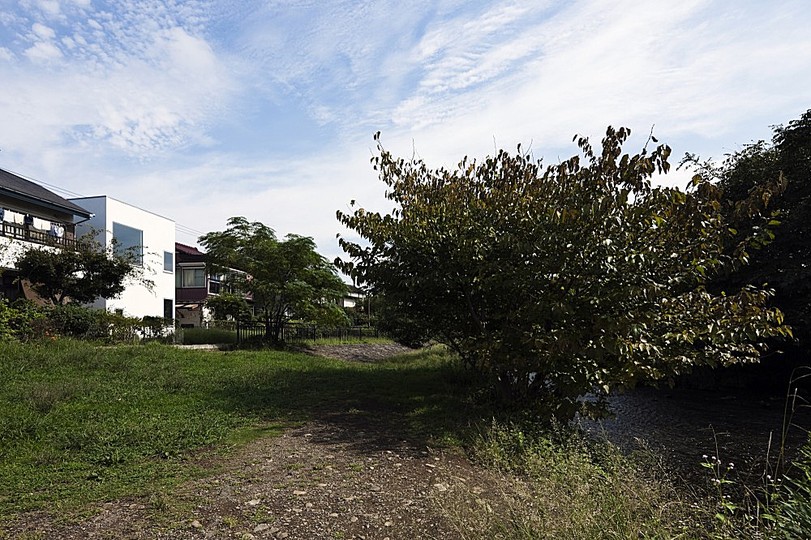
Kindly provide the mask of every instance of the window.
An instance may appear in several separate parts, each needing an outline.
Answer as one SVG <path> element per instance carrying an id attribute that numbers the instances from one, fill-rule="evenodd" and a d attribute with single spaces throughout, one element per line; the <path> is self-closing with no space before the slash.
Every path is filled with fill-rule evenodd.
<path id="1" fill-rule="evenodd" d="M 143 265 L 143 231 L 120 223 L 113 222 L 113 237 L 116 242 L 116 251 L 119 255 L 132 257 L 136 265 Z"/>
<path id="2" fill-rule="evenodd" d="M 224 276 L 219 274 L 211 274 L 209 281 L 209 292 L 213 294 L 217 294 L 221 293 L 222 283 L 224 280 Z"/>
<path id="3" fill-rule="evenodd" d="M 164 251 L 164 272 L 173 272 L 174 268 L 174 253 L 169 251 Z"/>
<path id="4" fill-rule="evenodd" d="M 202 288 L 206 287 L 205 268 L 182 268 L 182 266 L 176 274 L 176 286 L 182 288 Z"/>
<path id="5" fill-rule="evenodd" d="M 164 299 L 164 315 L 163 315 L 165 319 L 174 319 L 174 310 L 173 299 Z"/>

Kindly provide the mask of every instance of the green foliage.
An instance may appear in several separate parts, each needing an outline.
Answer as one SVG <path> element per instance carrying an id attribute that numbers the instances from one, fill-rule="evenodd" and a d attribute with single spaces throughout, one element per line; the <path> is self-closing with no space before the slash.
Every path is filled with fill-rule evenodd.
<path id="1" fill-rule="evenodd" d="M 779 497 L 773 507 L 773 519 L 780 538 L 790 539 L 811 537 L 811 441 L 802 447 L 799 457 L 794 463 L 779 492 Z"/>
<path id="2" fill-rule="evenodd" d="M 141 320 L 139 331 L 142 338 L 146 340 L 158 340 L 166 342 L 173 341 L 174 323 L 173 319 L 160 316 L 144 316 Z"/>
<path id="3" fill-rule="evenodd" d="M 45 317 L 43 313 L 36 305 L 29 301 L 23 300 L 18 300 L 11 304 L 4 300 L 0 300 L 0 341 L 17 340 L 25 341 L 38 337 L 42 334 L 42 329 L 45 325 Z"/>
<path id="4" fill-rule="evenodd" d="M 316 252 L 314 240 L 290 233 L 283 241 L 278 240 L 273 230 L 260 222 L 249 222 L 243 217 L 235 217 L 228 220 L 228 229 L 221 232 L 211 232 L 201 237 L 200 242 L 206 249 L 211 262 L 218 266 L 242 271 L 232 275 L 232 282 L 238 290 L 249 293 L 266 327 L 266 338 L 275 343 L 280 342 L 282 329 L 285 322 L 292 318 L 317 321 L 321 317 L 330 317 L 336 310 L 332 300 L 343 295 L 346 288 L 332 264 Z"/>
<path id="5" fill-rule="evenodd" d="M 223 321 L 227 320 L 246 321 L 252 319 L 252 314 L 247 301 L 243 295 L 232 293 L 221 293 L 215 296 L 211 296 L 206 299 L 206 306 L 212 310 L 214 319 Z"/>
<path id="6" fill-rule="evenodd" d="M 808 241 L 811 230 L 811 109 L 785 126 L 775 126 L 772 142 L 759 141 L 729 155 L 718 167 L 711 162 L 700 163 L 696 157 L 688 155 L 687 161 L 718 181 L 718 185 L 723 191 L 723 210 L 738 237 L 749 236 L 757 240 L 755 245 L 761 249 L 750 251 L 750 265 L 733 268 L 734 272 L 720 275 L 713 286 L 726 290 L 738 288 L 743 284 L 767 284 L 776 291 L 775 303 L 786 315 L 786 322 L 791 325 L 801 342 L 811 338 L 811 245 Z M 760 213 L 750 205 L 754 200 L 769 208 L 769 213 Z"/>
<path id="7" fill-rule="evenodd" d="M 3 300 L 0 304 L 0 341 L 16 340 L 25 341 L 63 337 L 108 343 L 130 343 L 142 337 L 149 337 L 147 327 L 141 319 L 110 313 L 105 311 L 72 304 L 39 306 L 29 301 L 17 301 L 10 305 Z"/>
<path id="8" fill-rule="evenodd" d="M 421 160 L 396 159 L 380 145 L 372 162 L 397 207 L 387 216 L 359 209 L 351 214 L 338 212 L 339 221 L 367 241 L 366 245 L 339 239 L 350 260 L 335 262 L 361 284 L 367 284 L 419 332 L 449 345 L 467 365 L 489 375 L 500 395 L 512 401 L 535 403 L 548 415 L 567 420 L 579 409 L 600 410 L 602 397 L 615 387 L 633 386 L 636 382 L 667 379 L 699 365 L 725 365 L 759 360 L 760 343 L 769 336 L 790 334 L 778 310 L 766 308 L 771 292 L 751 287 L 716 295 L 706 289 L 707 280 L 727 265 L 746 259 L 747 239 L 727 250 L 731 232 L 721 208 L 721 190 L 697 175 L 688 191 L 651 185 L 652 175 L 669 171 L 670 148 L 664 145 L 629 156 L 621 150 L 630 131 L 609 128 L 598 152 L 583 138 L 576 138 L 582 154 L 546 168 L 521 151 L 513 155 L 503 151 L 478 163 L 464 158 L 456 169 L 431 169 Z M 598 396 L 597 402 L 580 400 L 586 393 Z"/>
<path id="9" fill-rule="evenodd" d="M 49 329 L 52 334 L 68 337 L 91 340 L 105 340 L 109 339 L 108 314 L 105 310 L 91 309 L 77 305 L 69 304 L 65 305 L 55 305 L 43 312 L 47 318 Z"/>
<path id="10" fill-rule="evenodd" d="M 91 303 L 98 298 L 111 298 L 119 295 L 124 289 L 128 279 L 138 279 L 146 285 L 151 287 L 151 282 L 143 278 L 143 270 L 132 257 L 117 253 L 113 244 L 104 249 L 90 234 L 78 239 L 75 250 L 50 247 L 29 248 L 17 257 L 15 264 L 21 278 L 30 281 L 33 289 L 43 298 L 55 304 L 76 303 Z"/>

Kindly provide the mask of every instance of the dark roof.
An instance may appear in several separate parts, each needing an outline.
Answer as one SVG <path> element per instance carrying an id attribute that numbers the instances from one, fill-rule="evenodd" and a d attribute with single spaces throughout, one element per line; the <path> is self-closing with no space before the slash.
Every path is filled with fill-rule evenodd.
<path id="1" fill-rule="evenodd" d="M 204 256 L 205 254 L 201 252 L 195 247 L 190 246 L 180 243 L 175 242 L 175 248 L 177 252 L 187 255 L 193 255 Z"/>
<path id="2" fill-rule="evenodd" d="M 21 177 L 6 170 L 0 169 L 0 193 L 4 194 L 10 197 L 25 201 L 34 203 L 85 218 L 90 218 L 92 213 L 70 201 L 56 194 L 40 185 Z"/>

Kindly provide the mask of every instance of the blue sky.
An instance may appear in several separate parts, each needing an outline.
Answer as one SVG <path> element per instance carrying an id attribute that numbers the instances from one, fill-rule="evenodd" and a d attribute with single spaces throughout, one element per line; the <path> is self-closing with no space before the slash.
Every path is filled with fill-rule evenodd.
<path id="1" fill-rule="evenodd" d="M 176 220 L 179 241 L 194 244 L 198 232 L 224 229 L 226 219 L 237 214 L 266 223 L 282 234 L 293 232 L 314 237 L 325 256 L 338 256 L 336 209 L 347 209 L 350 199 L 369 209 L 390 209 L 370 164 L 374 131 L 381 130 L 384 146 L 402 156 L 418 155 L 434 166 L 456 164 L 463 155 L 482 157 L 498 148 L 531 147 L 534 154 L 554 163 L 575 153 L 574 133 L 600 138 L 607 125 L 630 127 L 636 135 L 628 149 L 641 145 L 650 128 L 680 156 L 688 151 L 718 158 L 750 141 L 770 137 L 769 126 L 796 118 L 811 106 L 811 11 L 804 0 L 651 2 L 643 0 L 507 1 L 338 1 L 0 0 L 0 166 L 83 197 L 105 194 Z M 688 173 L 678 172 L 666 181 L 680 183 Z"/>

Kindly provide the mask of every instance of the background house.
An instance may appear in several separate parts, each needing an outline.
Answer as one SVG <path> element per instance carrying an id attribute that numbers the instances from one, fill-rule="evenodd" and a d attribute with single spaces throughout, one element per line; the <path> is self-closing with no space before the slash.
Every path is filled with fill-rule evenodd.
<path id="1" fill-rule="evenodd" d="M 228 277 L 239 271 L 231 269 L 224 273 L 220 273 L 212 270 L 206 261 L 206 254 L 194 247 L 179 243 L 175 243 L 176 262 L 175 275 L 176 287 L 175 291 L 177 324 L 184 328 L 203 326 L 213 315 L 206 305 L 206 300 L 222 293 L 233 292 Z M 245 299 L 250 302 L 250 295 L 244 295 Z"/>
<path id="2" fill-rule="evenodd" d="M 194 247 L 179 243 L 175 243 L 176 266 L 175 271 L 175 291 L 177 323 L 184 328 L 197 327 L 202 326 L 204 321 L 210 316 L 205 306 L 205 301 L 209 295 L 209 283 L 206 269 L 205 254 Z"/>
<path id="3" fill-rule="evenodd" d="M 75 242 L 75 225 L 92 217 L 91 211 L 54 193 L 42 186 L 11 172 L 0 169 L 0 265 L 4 270 L 0 276 L 0 296 L 13 300 L 22 295 L 32 296 L 31 290 L 16 281 L 17 275 L 13 268 L 15 259 L 24 250 L 35 246 L 50 249 L 72 248 Z"/>
<path id="4" fill-rule="evenodd" d="M 117 298 L 97 300 L 93 306 L 135 317 L 154 316 L 174 318 L 175 273 L 175 224 L 172 220 L 106 196 L 98 196 L 71 199 L 71 201 L 93 213 L 90 219 L 78 225 L 76 234 L 95 233 L 99 241 L 108 246 L 115 237 L 119 249 L 134 252 L 138 263 L 142 266 L 145 278 L 154 284 L 151 290 L 142 283 L 128 283 L 124 292 Z"/>

